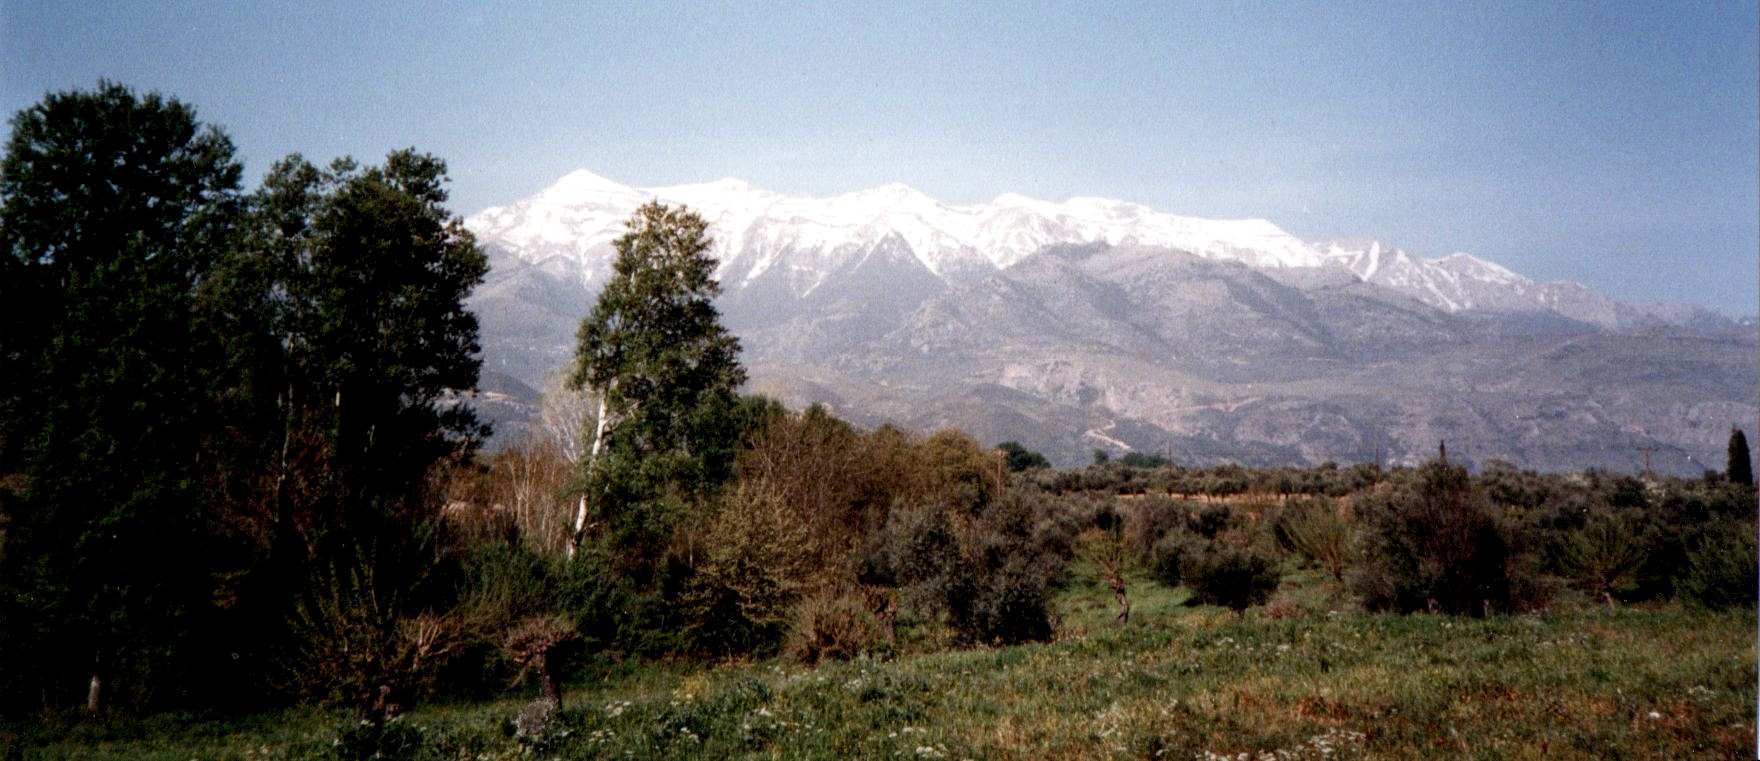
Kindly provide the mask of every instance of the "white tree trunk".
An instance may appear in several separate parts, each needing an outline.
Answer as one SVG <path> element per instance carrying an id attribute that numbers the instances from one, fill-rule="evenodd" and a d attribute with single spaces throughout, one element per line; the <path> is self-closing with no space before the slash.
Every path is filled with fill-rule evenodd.
<path id="1" fill-rule="evenodd" d="M 602 392 L 599 396 L 598 411 L 592 443 L 588 453 L 586 469 L 589 474 L 602 448 L 606 429 L 607 415 L 607 394 Z M 579 498 L 572 534 L 567 547 L 567 555 L 571 560 L 584 536 L 588 515 L 588 506 L 586 494 L 582 493 Z"/>
<path id="2" fill-rule="evenodd" d="M 98 669 L 102 658 L 95 653 L 92 675 L 90 680 L 86 704 L 86 709 L 89 713 L 96 714 L 101 710 L 101 679 Z"/>

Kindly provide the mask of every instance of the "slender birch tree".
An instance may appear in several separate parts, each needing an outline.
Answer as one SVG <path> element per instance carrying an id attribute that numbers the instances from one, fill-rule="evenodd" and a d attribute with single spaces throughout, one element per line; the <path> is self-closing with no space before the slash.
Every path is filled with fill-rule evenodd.
<path id="1" fill-rule="evenodd" d="M 738 362 L 739 342 L 721 324 L 712 299 L 720 293 L 706 220 L 683 207 L 670 207 L 655 201 L 640 207 L 629 220 L 627 233 L 617 240 L 613 275 L 579 330 L 577 356 L 570 383 L 592 399 L 591 437 L 582 460 L 583 492 L 577 511 L 571 548 L 583 540 L 590 515 L 604 522 L 629 570 L 640 574 L 653 568 L 668 541 L 685 504 L 725 479 L 730 469 L 735 435 L 732 421 L 745 371 Z"/>

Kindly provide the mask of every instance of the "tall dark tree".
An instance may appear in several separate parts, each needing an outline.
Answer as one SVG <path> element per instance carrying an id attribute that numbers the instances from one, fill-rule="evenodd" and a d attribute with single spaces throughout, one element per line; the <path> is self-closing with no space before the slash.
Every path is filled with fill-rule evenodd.
<path id="1" fill-rule="evenodd" d="M 0 173 L 0 442 L 0 471 L 24 492 L 9 500 L 0 642 L 0 693 L 39 697 L 48 708 L 83 700 L 94 711 L 114 699 L 130 704 L 174 698 L 194 653 L 194 633 L 213 598 L 204 549 L 203 439 L 216 424 L 206 395 L 215 386 L 216 346 L 197 318 L 198 292 L 230 240 L 238 206 L 239 167 L 229 138 L 198 121 L 192 107 L 104 82 L 95 91 L 56 93 L 15 116 Z"/>
<path id="2" fill-rule="evenodd" d="M 333 634 L 344 639 L 330 643 L 283 643 L 292 683 L 323 669 L 303 669 L 300 659 L 315 653 L 354 652 L 390 641 L 352 642 L 347 632 L 313 616 L 338 609 L 338 600 L 372 600 L 381 630 L 424 606 L 441 604 L 421 584 L 435 555 L 420 546 L 439 513 L 433 467 L 470 449 L 486 432 L 462 397 L 476 386 L 480 364 L 477 320 L 462 302 L 487 272 L 486 258 L 460 220 L 445 208 L 445 165 L 432 156 L 404 149 L 390 154 L 382 165 L 363 168 L 344 158 L 321 170 L 297 155 L 276 163 L 249 202 L 248 240 L 222 271 L 225 282 L 215 300 L 230 305 L 225 333 L 247 417 L 263 434 L 247 442 L 261 477 L 238 510 L 257 534 L 258 553 L 250 570 L 251 630 L 271 641 L 288 617 L 287 602 L 296 597 L 298 639 Z M 344 693 L 370 703 L 399 676 L 390 671 L 391 652 L 363 659 L 383 673 L 336 673 L 330 682 L 283 684 L 304 693 Z"/>
<path id="3" fill-rule="evenodd" d="M 245 254 L 233 265 L 249 296 L 239 302 L 255 309 L 241 319 L 262 323 L 257 345 L 245 349 L 262 396 L 273 400 L 276 416 L 274 487 L 277 502 L 306 535 L 344 527 L 362 510 L 404 512 L 419 506 L 423 482 L 435 462 L 487 433 L 457 395 L 475 388 L 481 361 L 477 319 L 462 302 L 488 271 L 485 257 L 459 219 L 445 209 L 445 164 L 432 156 L 404 149 L 389 155 L 382 166 L 363 168 L 344 158 L 322 171 L 296 155 L 275 164 L 252 202 L 252 236 Z"/>
<path id="4" fill-rule="evenodd" d="M 614 273 L 580 327 L 576 364 L 570 383 L 596 397 L 598 413 L 585 468 L 587 495 L 577 527 L 590 509 L 605 520 L 626 555 L 639 567 L 650 566 L 670 539 L 683 503 L 728 476 L 737 433 L 732 431 L 737 389 L 747 377 L 738 360 L 739 342 L 722 326 L 712 300 L 718 293 L 707 221 L 691 211 L 652 202 L 639 208 L 628 222 L 628 232 L 617 240 Z"/>
<path id="5" fill-rule="evenodd" d="M 1739 484 L 1754 485 L 1754 478 L 1750 450 L 1743 431 L 1738 427 L 1732 427 L 1728 441 L 1726 473 L 1729 481 Z"/>

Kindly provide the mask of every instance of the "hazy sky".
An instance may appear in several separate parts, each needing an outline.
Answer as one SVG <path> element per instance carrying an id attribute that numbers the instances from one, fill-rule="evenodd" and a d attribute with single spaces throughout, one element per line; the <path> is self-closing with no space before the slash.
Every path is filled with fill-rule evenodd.
<path id="1" fill-rule="evenodd" d="M 182 98 L 234 137 L 253 184 L 272 160 L 296 150 L 319 162 L 347 153 L 366 160 L 412 144 L 449 161 L 455 210 L 469 213 L 531 194 L 578 167 L 639 187 L 737 177 L 779 193 L 829 195 L 900 181 L 949 203 L 981 203 L 1007 191 L 1056 201 L 1083 194 L 1136 201 L 1163 211 L 1206 217 L 1264 217 L 1307 240 L 1372 236 L 1429 259 L 1464 250 L 1542 280 L 1573 278 L 1622 300 L 1694 302 L 1742 315 L 1760 311 L 1760 22 L 1754 1 L 1669 3 L 1543 2 L 921 4 L 890 2 L 772 4 L 467 2 L 67 2 L 0 0 L 0 108 L 10 115 L 54 90 L 92 87 L 101 77 Z"/>

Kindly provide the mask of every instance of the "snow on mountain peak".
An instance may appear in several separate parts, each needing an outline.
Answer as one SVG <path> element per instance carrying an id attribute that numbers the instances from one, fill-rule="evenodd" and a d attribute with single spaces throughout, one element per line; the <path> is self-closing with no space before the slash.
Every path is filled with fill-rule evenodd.
<path id="1" fill-rule="evenodd" d="M 480 237 L 527 261 L 549 261 L 589 279 L 611 259 L 610 245 L 635 207 L 651 199 L 685 204 L 709 220 L 722 275 L 741 278 L 734 288 L 774 269 L 785 274 L 798 296 L 812 291 L 830 275 L 887 240 L 902 241 L 927 271 L 945 279 L 1007 268 L 1049 245 L 1098 243 L 1174 249 L 1213 259 L 1235 260 L 1256 268 L 1340 267 L 1373 284 L 1389 288 L 1446 311 L 1470 309 L 1551 309 L 1542 296 L 1551 292 L 1499 265 L 1462 253 L 1427 261 L 1375 240 L 1361 240 L 1308 244 L 1264 219 L 1213 220 L 1162 213 L 1138 203 L 1094 197 L 1076 197 L 1057 203 L 1006 192 L 987 204 L 948 205 L 899 182 L 825 198 L 790 196 L 759 189 L 737 179 L 643 189 L 624 185 L 585 170 L 570 173 L 535 196 L 473 215 L 466 223 Z"/>
<path id="2" fill-rule="evenodd" d="M 605 196 L 613 196 L 626 195 L 634 192 L 634 189 L 583 169 L 569 173 L 541 193 L 546 200 L 560 205 L 576 205 L 593 202 Z"/>

